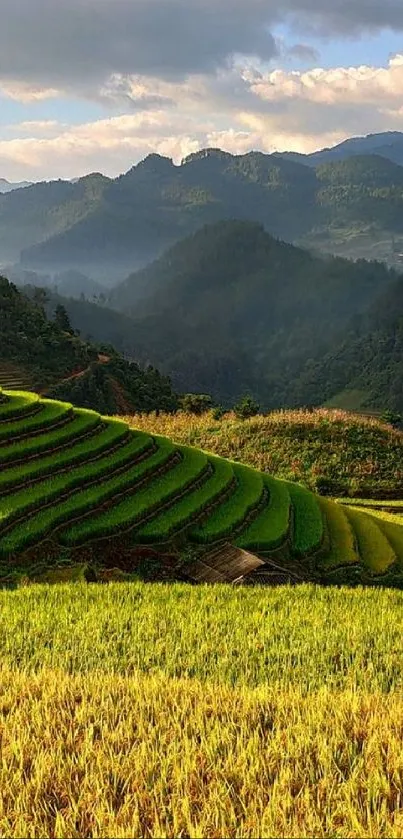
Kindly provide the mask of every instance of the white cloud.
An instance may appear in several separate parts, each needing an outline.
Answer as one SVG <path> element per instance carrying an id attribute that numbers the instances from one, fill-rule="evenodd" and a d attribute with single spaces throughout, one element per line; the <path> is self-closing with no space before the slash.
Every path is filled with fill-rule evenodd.
<path id="1" fill-rule="evenodd" d="M 130 113 L 76 126 L 61 125 L 52 120 L 30 121 L 7 128 L 13 135 L 0 138 L 0 176 L 19 180 L 75 176 L 96 170 L 113 176 L 128 168 L 151 151 L 171 157 L 177 162 L 184 156 L 205 146 L 218 146 L 233 153 L 243 153 L 253 148 L 268 152 L 285 149 L 307 152 L 339 142 L 348 136 L 387 130 L 403 130 L 403 55 L 393 56 L 386 68 L 376 66 L 317 68 L 302 72 L 278 70 L 265 73 L 252 62 L 238 59 L 214 75 L 194 74 L 181 81 L 165 80 L 156 76 L 122 75 L 113 78 L 103 94 L 104 98 L 128 103 Z"/>

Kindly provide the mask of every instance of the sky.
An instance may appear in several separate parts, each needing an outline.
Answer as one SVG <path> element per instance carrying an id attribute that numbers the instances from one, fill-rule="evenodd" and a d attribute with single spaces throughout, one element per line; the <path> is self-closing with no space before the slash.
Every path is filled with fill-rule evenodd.
<path id="1" fill-rule="evenodd" d="M 403 0 L 1 0 L 0 55 L 0 176 L 14 182 L 78 177 L 94 170 L 115 178 L 152 152 L 168 156 L 178 164 L 185 156 L 202 148 L 216 146 L 238 155 L 254 149 L 268 152 L 290 150 L 307 153 L 336 144 L 350 136 L 403 129 Z"/>

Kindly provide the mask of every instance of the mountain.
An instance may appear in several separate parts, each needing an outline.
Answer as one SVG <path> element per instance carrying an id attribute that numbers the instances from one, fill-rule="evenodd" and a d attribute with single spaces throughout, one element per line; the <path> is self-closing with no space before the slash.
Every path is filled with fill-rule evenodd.
<path id="1" fill-rule="evenodd" d="M 403 165 L 403 132 L 384 132 L 375 134 L 370 134 L 364 137 L 358 137 L 350 138 L 331 148 L 326 148 L 308 155 L 292 152 L 279 152 L 275 154 L 288 160 L 313 167 L 325 163 L 347 159 L 352 156 L 359 155 L 379 155 L 399 165 Z"/>
<path id="2" fill-rule="evenodd" d="M 18 261 L 22 249 L 43 241 L 85 218 L 93 209 L 94 205 L 101 200 L 102 193 L 110 179 L 96 173 L 80 179 L 76 184 L 61 180 L 34 184 L 23 189 L 19 189 L 0 196 L 0 260 L 3 265 Z"/>
<path id="3" fill-rule="evenodd" d="M 0 178 L 0 193 L 3 194 L 19 189 L 24 188 L 31 186 L 31 183 L 26 181 L 17 183 L 12 183 L 6 180 L 7 179 Z"/>
<path id="4" fill-rule="evenodd" d="M 106 290 L 105 287 L 91 278 L 75 270 L 67 270 L 54 275 L 44 274 L 40 274 L 36 272 L 24 270 L 19 266 L 13 266 L 3 269 L 4 273 L 10 281 L 23 288 L 44 288 L 54 295 L 58 294 L 67 298 L 78 299 L 82 298 L 89 299 L 104 299 Z"/>
<path id="5" fill-rule="evenodd" d="M 175 166 L 172 160 L 153 154 L 114 181 L 103 185 L 89 212 L 72 223 L 70 219 L 64 219 L 64 229 L 52 236 L 42 237 L 42 242 L 22 250 L 22 264 L 33 269 L 49 270 L 68 265 L 98 278 L 92 266 L 102 263 L 104 274 L 127 276 L 129 272 L 146 264 L 174 243 L 205 224 L 228 218 L 252 219 L 264 224 L 273 234 L 291 238 L 303 233 L 308 220 L 315 216 L 315 173 L 308 168 L 258 153 L 236 157 L 213 148 L 186 158 L 180 166 Z M 63 190 L 76 189 L 78 185 L 68 184 Z M 304 213 L 299 212 L 304 205 Z"/>
<path id="6" fill-rule="evenodd" d="M 46 292 L 39 289 L 32 291 L 33 299 L 23 294 L 5 278 L 0 277 L 0 384 L 6 385 L 10 378 L 10 365 L 13 365 L 13 375 L 22 377 L 43 392 L 70 401 L 79 406 L 92 408 L 105 413 L 123 413 L 154 410 L 173 410 L 177 405 L 177 398 L 171 388 L 169 380 L 153 368 L 143 370 L 137 365 L 127 361 L 111 347 L 107 347 L 83 340 L 71 327 L 65 309 L 61 306 L 57 307 L 55 318 L 51 319 L 45 314 Z"/>
<path id="7" fill-rule="evenodd" d="M 263 226 L 248 222 L 232 221 L 209 225 L 176 245 L 150 266 L 133 275 L 111 292 L 110 302 L 116 309 L 133 319 L 132 350 L 134 357 L 144 363 L 151 361 L 171 376 L 178 391 L 206 392 L 228 405 L 246 391 L 250 391 L 267 407 L 281 407 L 293 398 L 294 381 L 309 360 L 322 356 L 349 322 L 352 315 L 362 314 L 397 276 L 381 264 L 360 261 L 355 263 L 332 257 L 316 257 L 308 252 L 275 239 L 265 232 Z M 139 289 L 148 289 L 148 294 L 139 301 Z"/>
<path id="8" fill-rule="evenodd" d="M 403 413 L 403 277 L 384 290 L 363 314 L 353 317 L 345 330 L 334 343 L 332 350 L 306 367 L 295 384 L 295 404 L 300 404 L 301 399 L 309 404 L 320 404 L 327 400 L 334 406 L 347 406 L 358 399 L 357 408 L 386 409 Z"/>
<path id="9" fill-rule="evenodd" d="M 93 174 L 73 184 L 63 182 L 41 185 L 0 198 L 0 258 L 3 248 L 20 248 L 22 267 L 46 273 L 74 269 L 112 287 L 131 272 L 145 266 L 175 243 L 209 223 L 232 219 L 249 220 L 262 224 L 272 235 L 308 248 L 358 258 L 379 258 L 393 265 L 399 262 L 398 254 L 403 252 L 403 203 L 402 168 L 378 155 L 355 155 L 344 162 L 351 169 L 343 171 L 343 161 L 335 161 L 313 167 L 279 156 L 253 152 L 237 156 L 213 148 L 186 157 L 178 167 L 169 159 L 153 154 L 114 181 Z M 14 204 L 11 197 L 25 195 L 25 202 Z M 34 213 L 35 201 L 44 211 Z M 353 190 L 347 178 L 352 178 Z M 33 206 L 28 210 L 28 198 Z"/>

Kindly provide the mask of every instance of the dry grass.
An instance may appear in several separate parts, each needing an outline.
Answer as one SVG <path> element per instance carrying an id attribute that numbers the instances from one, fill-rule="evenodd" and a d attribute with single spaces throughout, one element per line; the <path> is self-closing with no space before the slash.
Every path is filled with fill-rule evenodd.
<path id="1" fill-rule="evenodd" d="M 93 586 L 80 585 L 34 586 L 0 594 L 0 836 L 61 839 L 89 837 L 290 837 L 397 838 L 403 835 L 402 788 L 403 784 L 402 593 L 384 590 L 299 588 L 242 590 L 225 586 L 204 587 L 128 584 Z"/>
<path id="2" fill-rule="evenodd" d="M 338 410 L 319 409 L 314 411 L 299 410 L 291 411 L 278 411 L 239 422 L 233 413 L 228 413 L 220 420 L 215 420 L 211 411 L 200 416 L 180 412 L 174 415 L 157 414 L 127 416 L 123 419 L 132 427 L 168 436 L 177 442 L 198 447 L 230 459 L 236 460 L 281 478 L 301 483 L 314 490 L 325 480 L 331 483 L 333 495 L 378 495 L 383 492 L 400 494 L 403 471 L 403 434 L 376 419 L 361 417 Z"/>
<path id="3" fill-rule="evenodd" d="M 403 698 L 333 692 L 326 687 L 306 697 L 297 688 L 281 691 L 268 687 L 254 691 L 202 685 L 194 681 L 171 680 L 163 675 L 122 677 L 97 674 L 90 680 L 51 670 L 32 675 L 1 672 L 0 715 L 2 758 L 0 773 L 0 832 L 3 837 L 55 837 L 237 837 L 402 837 L 403 828 L 402 797 L 403 771 Z"/>

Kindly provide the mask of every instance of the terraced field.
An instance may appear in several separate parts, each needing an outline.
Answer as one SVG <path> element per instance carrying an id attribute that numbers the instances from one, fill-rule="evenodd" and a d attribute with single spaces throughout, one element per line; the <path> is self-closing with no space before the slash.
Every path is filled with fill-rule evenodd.
<path id="1" fill-rule="evenodd" d="M 403 526 L 397 517 L 380 518 L 363 509 L 344 506 L 316 496 L 299 485 L 272 478 L 249 467 L 171 441 L 165 437 L 129 429 L 126 424 L 64 403 L 39 398 L 34 394 L 15 391 L 1 391 L 0 402 L 0 578 L 9 581 L 23 572 L 36 579 L 39 565 L 42 571 L 91 562 L 94 572 L 111 565 L 111 552 L 115 569 L 124 553 L 126 573 L 138 570 L 138 558 L 150 549 L 162 559 L 169 555 L 174 572 L 186 578 L 188 568 L 204 558 L 211 565 L 215 556 L 223 568 L 223 553 L 239 552 L 245 567 L 250 564 L 244 552 L 258 556 L 267 564 L 259 567 L 259 580 L 270 579 L 270 573 L 321 582 L 344 582 L 403 586 Z M 133 565 L 127 567 L 128 555 Z"/>
<path id="2" fill-rule="evenodd" d="M 10 362 L 5 362 L 0 362 L 0 387 L 10 390 L 14 390 L 29 389 L 31 386 L 31 381 L 29 375 L 17 365 Z"/>

